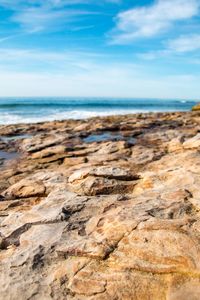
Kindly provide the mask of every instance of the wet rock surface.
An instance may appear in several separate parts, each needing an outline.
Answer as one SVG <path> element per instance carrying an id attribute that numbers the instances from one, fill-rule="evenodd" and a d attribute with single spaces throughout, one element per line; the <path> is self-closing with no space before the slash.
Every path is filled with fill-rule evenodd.
<path id="1" fill-rule="evenodd" d="M 195 112 L 182 113 L 143 114 L 97 118 L 79 121 L 70 120 L 33 124 L 24 124 L 0 126 L 0 151 L 7 153 L 17 153 L 18 156 L 0 158 L 0 284 L 1 288 L 0 299 L 31 299 L 108 300 L 134 299 L 151 300 L 193 300 L 200 299 L 200 133 L 200 112 Z"/>

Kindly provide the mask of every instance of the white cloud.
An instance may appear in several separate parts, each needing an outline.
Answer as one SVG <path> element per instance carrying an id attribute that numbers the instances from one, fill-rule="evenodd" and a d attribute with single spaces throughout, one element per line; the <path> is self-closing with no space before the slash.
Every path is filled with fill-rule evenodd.
<path id="1" fill-rule="evenodd" d="M 188 35 L 182 36 L 176 39 L 172 40 L 169 41 L 167 47 L 169 51 L 177 53 L 183 53 L 195 51 L 200 49 L 200 35 L 198 34 L 191 34 L 193 35 Z"/>
<path id="2" fill-rule="evenodd" d="M 25 32 L 30 33 L 38 32 L 47 30 L 48 31 L 54 31 L 64 27 L 70 23 L 78 24 L 80 20 L 84 22 L 86 17 L 92 15 L 98 14 L 102 13 L 98 11 L 100 4 L 98 1 L 95 1 L 96 6 L 95 10 L 90 8 L 91 0 L 47 0 L 49 1 L 39 0 L 0 0 L 0 7 L 3 7 L 12 11 L 12 15 L 8 20 L 12 22 L 18 23 Z M 104 4 L 109 2 L 112 3 L 119 4 L 121 0 L 103 0 Z M 76 6 L 81 3 L 81 10 Z M 89 24 L 88 26 L 85 26 L 85 30 L 86 29 L 93 25 Z M 77 31 L 80 26 L 83 31 L 84 27 L 79 25 Z"/>
<path id="3" fill-rule="evenodd" d="M 119 13 L 116 19 L 117 24 L 115 29 L 113 33 L 113 43 L 117 43 L 121 44 L 130 42 L 136 38 L 146 37 L 147 38 L 155 36 L 170 29 L 175 22 L 190 19 L 198 15 L 200 6 L 199 0 L 159 0 L 148 6 L 139 7 L 132 9 L 130 9 L 124 12 Z"/>
<path id="4" fill-rule="evenodd" d="M 136 64 L 119 61 L 111 56 L 98 53 L 94 53 L 78 51 L 68 52 L 50 52 L 37 50 L 15 49 L 0 49 L 0 96 L 101 96 L 124 97 L 139 97 L 172 98 L 200 98 L 199 84 L 200 76 L 184 75 L 171 76 L 170 73 L 161 75 L 160 71 L 156 72 L 154 67 L 150 67 L 144 64 Z M 37 66 L 36 70 L 33 66 Z"/>
<path id="5" fill-rule="evenodd" d="M 0 0 L 0 6 L 8 8 L 12 10 L 20 9 L 21 8 L 34 7 L 34 6 L 58 8 L 60 7 L 76 5 L 81 4 L 91 4 L 91 0 L 45 0 Z M 118 4 L 123 0 L 104 0 L 101 2 L 106 2 L 111 3 Z M 92 4 L 99 4 L 99 1 L 97 0 L 92 2 L 94 3 Z"/>
<path id="6" fill-rule="evenodd" d="M 12 20 L 20 24 L 21 27 L 26 31 L 31 33 L 46 30 L 51 30 L 49 31 L 55 30 L 70 23 L 77 21 L 77 19 L 80 20 L 80 18 L 89 15 L 94 14 L 94 12 L 83 10 L 75 10 L 71 9 L 63 10 L 56 10 L 40 7 L 38 8 L 28 8 L 20 11 L 15 14 L 12 18 Z"/>
<path id="7" fill-rule="evenodd" d="M 18 72 L 24 70 L 30 70 L 30 74 L 33 70 L 38 69 L 37 73 L 41 73 L 42 74 L 48 72 L 53 74 L 60 73 L 67 73 L 87 71 L 96 68 L 96 60 L 101 59 L 105 59 L 104 54 L 90 52 L 78 51 L 75 50 L 71 52 L 69 51 L 65 51 L 59 52 L 35 50 L 23 49 L 6 49 L 0 48 L 0 69 L 5 71 Z"/>
<path id="8" fill-rule="evenodd" d="M 200 49 L 200 34 L 191 34 L 189 35 L 183 35 L 175 39 L 169 40 L 165 43 L 163 49 L 141 53 L 137 54 L 138 58 L 145 60 L 155 60 L 159 58 L 167 58 L 172 57 L 176 58 L 178 56 L 177 55 L 181 56 L 183 60 L 194 64 L 198 63 L 199 65 L 199 59 L 186 56 L 187 53 L 193 52 L 198 54 Z"/>

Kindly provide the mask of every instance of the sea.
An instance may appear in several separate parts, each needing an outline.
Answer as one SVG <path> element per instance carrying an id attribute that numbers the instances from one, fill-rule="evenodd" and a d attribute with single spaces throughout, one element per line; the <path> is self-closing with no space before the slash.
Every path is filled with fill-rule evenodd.
<path id="1" fill-rule="evenodd" d="M 61 98 L 57 97 L 50 97 L 46 98 L 42 97 L 32 98 L 18 98 L 13 97 L 11 98 L 0 98 L 0 125 L 23 123 L 33 123 L 47 121 L 69 119 L 81 119 L 98 116 L 114 115 L 147 112 L 159 112 L 182 111 L 189 111 L 199 101 L 195 100 L 149 99 L 105 98 L 64 97 Z"/>

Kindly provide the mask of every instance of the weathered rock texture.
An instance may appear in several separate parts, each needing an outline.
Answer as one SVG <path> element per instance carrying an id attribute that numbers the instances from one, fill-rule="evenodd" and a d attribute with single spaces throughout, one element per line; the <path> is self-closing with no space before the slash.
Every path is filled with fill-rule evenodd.
<path id="1" fill-rule="evenodd" d="M 61 300 L 195 300 L 200 298 L 200 112 L 185 113 L 143 114 L 90 119 L 83 121 L 67 121 L 25 125 L 0 126 L 1 151 L 7 152 L 15 150 L 18 154 L 14 160 L 1 160 L 0 179 L 0 299 L 7 300 L 46 300 L 50 299 Z M 93 136 L 98 135 L 98 142 L 86 142 Z M 105 132 L 108 137 L 105 141 Z"/>
<path id="2" fill-rule="evenodd" d="M 192 107 L 192 111 L 199 111 L 200 109 L 200 103 L 196 104 L 196 105 Z"/>

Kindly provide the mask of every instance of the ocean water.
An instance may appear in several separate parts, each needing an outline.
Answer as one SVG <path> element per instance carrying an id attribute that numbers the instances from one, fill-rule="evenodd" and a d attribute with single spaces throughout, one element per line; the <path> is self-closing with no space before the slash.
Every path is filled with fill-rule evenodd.
<path id="1" fill-rule="evenodd" d="M 55 120 L 72 119 L 80 119 L 98 116 L 102 116 L 120 114 L 125 114 L 143 112 L 153 112 L 176 111 L 186 111 L 191 110 L 192 106 L 196 104 L 198 101 L 172 100 L 146 99 L 127 99 L 105 98 L 72 98 L 68 97 L 64 98 L 59 98 L 53 97 L 51 98 L 0 98 L 0 124 L 30 123 Z"/>

